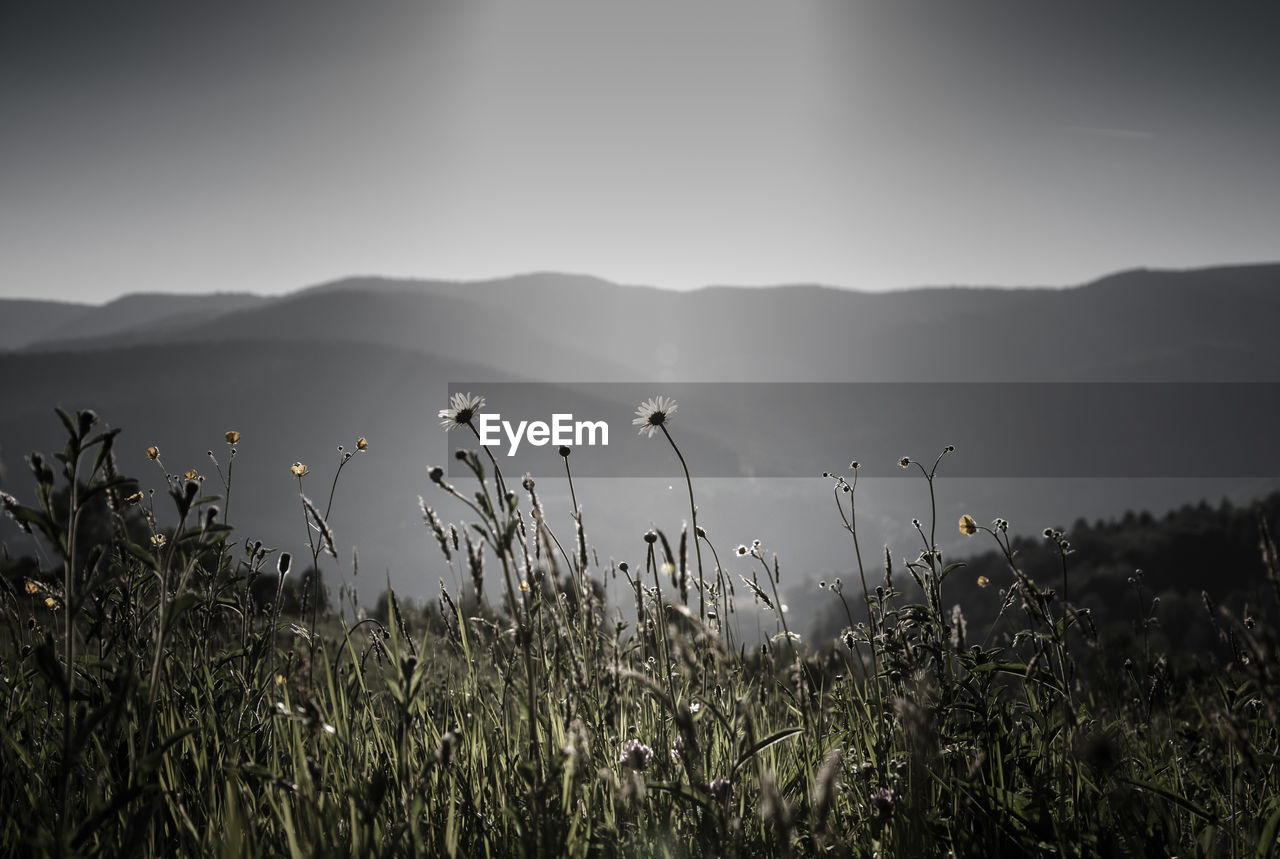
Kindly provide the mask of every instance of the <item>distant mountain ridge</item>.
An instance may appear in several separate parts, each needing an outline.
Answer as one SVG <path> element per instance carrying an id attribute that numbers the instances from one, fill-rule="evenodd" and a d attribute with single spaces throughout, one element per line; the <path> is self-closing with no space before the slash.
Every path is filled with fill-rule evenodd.
<path id="1" fill-rule="evenodd" d="M 361 278 L 339 280 L 282 296 L 128 296 L 100 307 L 0 299 L 0 460 L 4 490 L 26 498 L 24 454 L 61 448 L 52 407 L 96 409 L 105 422 L 126 428 L 117 447 L 121 471 L 162 490 L 164 477 L 142 451 L 158 444 L 170 469 L 194 468 L 214 479 L 210 450 L 225 463 L 224 431 L 242 431 L 232 518 L 258 539 L 297 551 L 304 532 L 290 462 L 304 460 L 320 482 L 332 476 L 335 446 L 367 435 L 371 450 L 344 472 L 332 524 L 341 539 L 359 543 L 361 566 L 420 596 L 455 573 L 438 567 L 416 512 L 419 493 L 454 517 L 463 514 L 435 496 L 424 466 L 449 462 L 447 440 L 436 416 L 452 383 L 543 382 L 643 382 L 649 397 L 675 382 L 1036 382 L 1075 381 L 1280 382 L 1280 264 L 1195 270 L 1123 272 L 1071 289 L 934 288 L 873 294 L 818 286 L 746 288 L 717 286 L 686 293 L 615 284 L 591 277 L 542 273 L 471 283 Z M 742 480 L 699 483 L 699 522 L 726 547 L 760 536 L 800 571 L 831 572 L 829 532 L 830 495 L 803 482 Z M 689 511 L 674 482 L 657 477 L 579 487 L 589 534 L 604 555 L 639 561 L 630 543 L 653 524 L 676 533 Z M 1135 506 L 1117 486 L 1084 489 L 1067 482 L 1008 496 L 1009 507 L 993 511 L 1037 533 L 1047 522 L 1022 522 L 1012 510 L 1048 499 L 1071 517 L 1105 515 L 1117 504 Z M 784 438 L 768 439 L 746 456 L 768 456 L 791 445 L 837 444 L 835 468 L 853 458 L 937 455 L 927 450 L 865 451 L 857 426 L 807 427 L 801 413 Z M 723 460 L 744 452 L 733 444 L 735 426 L 718 426 L 696 400 L 682 400 L 675 424 L 685 442 Z M 918 488 L 896 479 L 862 516 L 867 529 L 898 527 L 920 513 Z M 911 408 L 936 450 L 955 440 L 954 430 L 930 402 Z M 1198 501 L 1202 490 L 1169 484 L 1149 507 Z M 565 525 L 567 504 L 557 479 L 539 489 Z M 630 401 L 608 405 L 618 430 L 633 438 Z M 651 446 L 658 465 L 679 469 L 659 437 Z M 735 414 L 741 423 L 771 403 L 751 401 Z M 582 451 L 572 461 L 585 465 L 600 452 Z M 1231 415 L 1207 415 L 1205 421 L 1231 421 Z"/>
<path id="2" fill-rule="evenodd" d="M 246 293 L 218 293 L 207 295 L 131 293 L 101 305 L 32 300 L 0 300 L 0 352 L 35 348 L 44 351 L 92 348 L 107 343 L 118 345 L 132 334 L 164 328 L 189 326 L 213 319 L 223 314 L 263 304 L 270 299 Z"/>
<path id="3" fill-rule="evenodd" d="M 552 380 L 859 381 L 1208 381 L 1280 379 L 1280 341 L 1271 331 L 1280 309 L 1280 264 L 1175 271 L 1134 270 L 1068 289 L 931 288 L 874 294 L 816 286 L 766 287 L 712 287 L 684 293 L 617 284 L 581 275 L 534 274 L 477 282 L 356 278 L 336 281 L 268 300 L 241 296 L 190 297 L 189 306 L 140 296 L 125 297 L 99 310 L 102 327 L 94 334 L 92 313 L 24 345 L 29 351 L 91 350 L 149 343 L 206 342 L 232 339 L 325 337 L 463 357 L 493 366 L 521 367 L 525 376 Z"/>

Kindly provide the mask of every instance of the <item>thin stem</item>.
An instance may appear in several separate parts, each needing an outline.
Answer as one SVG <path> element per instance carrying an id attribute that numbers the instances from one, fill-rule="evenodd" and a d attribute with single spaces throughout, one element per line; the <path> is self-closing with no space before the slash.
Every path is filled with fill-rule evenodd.
<path id="1" fill-rule="evenodd" d="M 705 621 L 706 617 L 705 606 L 705 583 L 703 575 L 703 567 L 698 536 L 697 508 L 695 504 L 690 473 L 685 460 L 678 447 L 675 443 L 665 425 L 665 424 L 658 425 L 674 450 L 682 466 L 686 479 L 693 527 L 695 535 L 695 551 L 698 567 L 700 620 Z"/>
<path id="2" fill-rule="evenodd" d="M 846 518 L 839 496 L 839 483 L 833 491 L 836 503 L 845 527 L 853 539 L 867 616 L 868 641 L 871 649 L 872 663 L 872 674 L 875 679 L 878 696 L 879 680 L 878 659 L 876 641 L 877 631 L 872 610 L 872 603 L 865 576 L 865 569 L 861 555 L 856 526 L 856 510 L 854 499 L 858 474 L 855 468 L 853 482 L 850 488 L 850 511 Z M 850 617 L 850 624 L 852 633 L 852 621 Z M 843 601 L 843 595 L 839 594 Z"/>
<path id="3" fill-rule="evenodd" d="M 75 677 L 75 648 L 72 618 L 74 576 L 79 513 L 78 482 L 78 472 L 81 454 L 80 441 L 74 440 L 75 454 L 70 469 L 69 503 L 66 560 L 64 572 L 63 606 L 67 685 L 63 711 L 62 821 L 69 824 L 70 804 L 72 721 L 72 701 L 74 697 Z"/>

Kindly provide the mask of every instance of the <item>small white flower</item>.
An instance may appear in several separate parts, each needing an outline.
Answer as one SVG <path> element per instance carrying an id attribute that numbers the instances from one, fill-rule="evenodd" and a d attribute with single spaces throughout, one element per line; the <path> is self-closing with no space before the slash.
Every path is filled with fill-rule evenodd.
<path id="1" fill-rule="evenodd" d="M 640 427 L 639 434 L 643 435 L 647 432 L 650 438 L 667 424 L 671 415 L 677 411 L 677 405 L 673 399 L 663 396 L 658 396 L 643 402 L 636 410 L 637 417 L 633 419 L 633 425 Z"/>
<path id="2" fill-rule="evenodd" d="M 451 408 L 439 410 L 438 416 L 441 420 L 441 425 L 449 432 L 455 427 L 469 425 L 478 412 L 485 404 L 483 397 L 466 393 L 455 393 L 450 397 Z"/>

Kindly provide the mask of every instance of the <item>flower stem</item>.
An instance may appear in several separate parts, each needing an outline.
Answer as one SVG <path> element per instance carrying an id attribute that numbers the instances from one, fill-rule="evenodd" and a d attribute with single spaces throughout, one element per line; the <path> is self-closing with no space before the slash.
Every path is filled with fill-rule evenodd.
<path id="1" fill-rule="evenodd" d="M 683 468 L 687 484 L 692 521 L 695 538 L 695 550 L 698 567 L 699 585 L 699 598 L 700 620 L 705 622 L 706 618 L 705 603 L 705 585 L 698 530 L 697 509 L 694 499 L 691 477 L 685 459 L 664 425 L 659 426 L 675 452 Z"/>

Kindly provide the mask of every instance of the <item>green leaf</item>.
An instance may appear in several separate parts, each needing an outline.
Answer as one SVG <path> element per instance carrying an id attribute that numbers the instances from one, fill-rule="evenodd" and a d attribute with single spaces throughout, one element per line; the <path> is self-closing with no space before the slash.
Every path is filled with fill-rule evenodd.
<path id="1" fill-rule="evenodd" d="M 1208 811 L 1187 799 L 1164 788 L 1151 783 L 1138 780 L 1125 778 L 1123 781 L 1134 787 L 1157 794 L 1163 797 L 1184 809 L 1211 823 L 1216 823 L 1216 817 Z"/>
<path id="2" fill-rule="evenodd" d="M 115 436 L 120 432 L 120 428 L 115 428 L 99 434 L 87 443 L 86 447 L 92 447 L 93 445 L 101 443 L 101 446 L 95 458 L 93 469 L 93 473 L 96 473 L 110 455 L 112 451 Z"/>
<path id="3" fill-rule="evenodd" d="M 51 518 L 39 510 L 19 505 L 6 507 L 8 512 L 24 531 L 29 531 L 32 526 L 39 529 L 42 534 L 54 543 L 58 542 L 57 534 L 58 530 Z"/>
<path id="4" fill-rule="evenodd" d="M 731 771 L 735 773 L 752 758 L 770 746 L 803 732 L 802 727 L 792 727 L 778 731 L 759 741 L 742 753 Z"/>
<path id="5" fill-rule="evenodd" d="M 1277 845 L 1277 836 L 1280 832 L 1280 802 L 1272 802 L 1276 809 L 1268 819 L 1262 831 L 1257 848 L 1257 856 L 1261 859 L 1268 859 L 1275 855 L 1275 849 Z"/>
<path id="6" fill-rule="evenodd" d="M 168 737 L 150 754 L 140 762 L 140 771 L 148 773 L 154 771 L 163 763 L 163 759 L 168 750 L 184 738 L 197 730 L 197 726 L 191 726 L 178 731 Z"/>
<path id="7" fill-rule="evenodd" d="M 66 429 L 72 440 L 79 438 L 77 426 L 68 413 L 60 407 L 56 407 L 55 411 Z"/>
<path id="8" fill-rule="evenodd" d="M 156 571 L 159 571 L 159 564 L 153 553 L 141 546 L 130 541 L 122 541 L 119 545 L 130 555 L 141 561 L 149 568 Z"/>
<path id="9" fill-rule="evenodd" d="M 176 598 L 171 605 L 166 620 L 166 632 L 171 629 L 180 616 L 195 605 L 199 603 L 200 597 L 192 593 L 185 593 Z"/>

